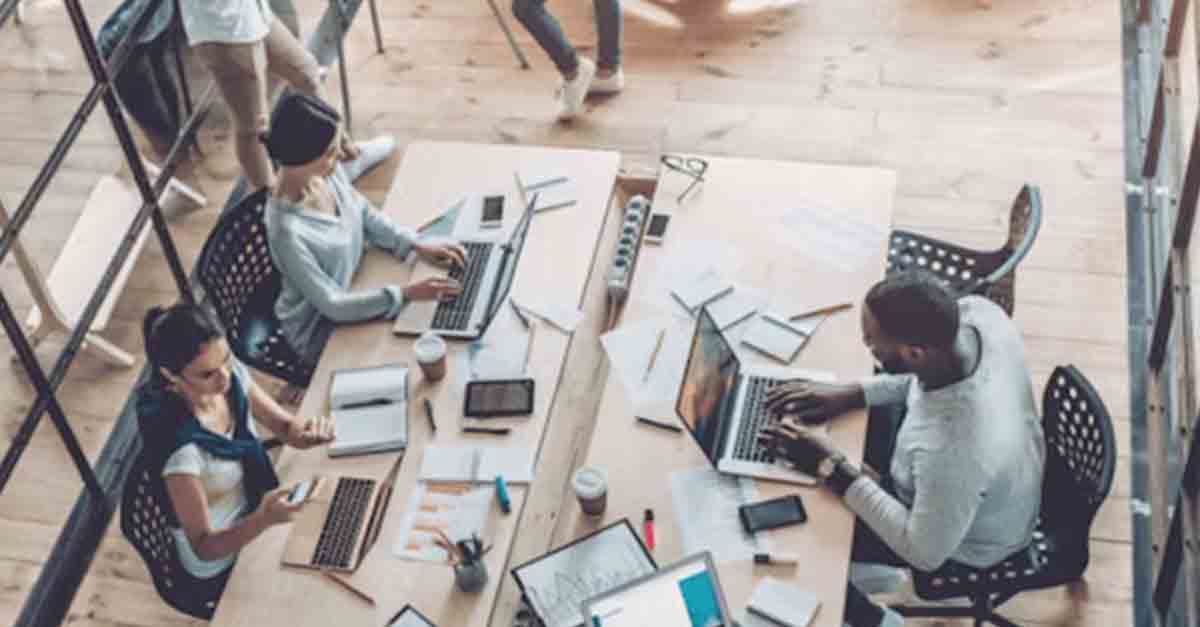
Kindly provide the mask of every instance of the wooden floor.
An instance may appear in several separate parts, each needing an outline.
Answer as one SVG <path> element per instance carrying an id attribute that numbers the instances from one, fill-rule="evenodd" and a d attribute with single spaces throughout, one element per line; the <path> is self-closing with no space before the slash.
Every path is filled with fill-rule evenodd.
<path id="1" fill-rule="evenodd" d="M 605 148 L 621 151 L 628 171 L 651 172 L 660 152 L 674 151 L 880 166 L 898 171 L 895 224 L 970 245 L 995 246 L 1003 239 L 1010 200 L 1024 181 L 1041 184 L 1047 212 L 1040 239 L 1018 274 L 1016 319 L 1023 331 L 1037 390 L 1055 365 L 1074 362 L 1097 385 L 1115 419 L 1122 452 L 1116 485 L 1092 529 L 1093 561 L 1084 584 L 1019 597 L 1008 605 L 1008 615 L 1024 624 L 1087 626 L 1132 623 L 1128 373 L 1126 335 L 1119 4 L 1110 0 L 996 0 L 993 11 L 977 11 L 972 0 L 736 1 L 729 16 L 725 1 L 625 1 L 625 94 L 590 104 L 588 115 L 570 126 L 554 124 L 550 65 L 526 35 L 520 38 L 536 69 L 519 71 L 484 2 L 387 1 L 380 3 L 387 54 L 375 55 L 365 9 L 348 41 L 357 136 L 392 133 L 402 141 L 437 139 Z M 27 26 L 0 31 L 0 199 L 15 208 L 90 82 L 62 8 L 49 0 L 28 0 Z M 52 427 L 45 421 L 0 500 L 0 624 L 14 620 L 81 486 Z M 138 558 L 113 527 L 69 612 L 70 625 L 192 625 L 159 601 Z M 39 265 L 48 271 L 98 176 L 120 170 L 120 155 L 102 110 L 90 122 L 22 237 Z M 60 397 L 89 456 L 99 452 L 137 371 L 111 369 L 85 354 L 75 362 Z M 174 223 L 172 232 L 189 268 L 233 181 L 227 117 L 217 114 L 203 134 L 208 160 L 187 173 L 214 203 Z M 172 300 L 174 287 L 156 242 L 142 256 L 106 335 L 140 356 L 140 317 L 149 305 Z M 0 434 L 10 442 L 34 396 L 5 343 L 0 359 Z M 589 2 L 553 3 L 576 42 L 593 42 Z M 0 269 L 0 288 L 22 317 L 31 300 L 10 257 Z M 392 162 L 364 183 L 373 199 L 381 200 L 397 164 Z M 92 26 L 100 24 L 116 0 L 91 0 L 85 5 Z M 304 0 L 298 4 L 308 28 L 323 4 Z M 38 353 L 49 361 L 62 344 L 48 341 Z"/>

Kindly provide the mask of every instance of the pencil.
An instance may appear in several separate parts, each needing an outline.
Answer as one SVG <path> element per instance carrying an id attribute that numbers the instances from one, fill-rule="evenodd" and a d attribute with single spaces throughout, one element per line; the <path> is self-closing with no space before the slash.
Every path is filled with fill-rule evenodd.
<path id="1" fill-rule="evenodd" d="M 789 321 L 795 321 L 806 318 L 821 315 L 830 315 L 853 308 L 853 303 L 846 302 L 799 313 L 789 317 Z"/>
<path id="2" fill-rule="evenodd" d="M 331 570 L 322 570 L 322 573 L 329 579 L 337 583 L 344 588 L 370 605 L 374 606 L 376 602 L 371 596 L 359 589 L 346 580 L 336 575 Z"/>
<path id="3" fill-rule="evenodd" d="M 527 373 L 529 369 L 529 365 L 531 357 L 536 333 L 538 326 L 532 323 L 529 327 L 529 336 L 527 342 L 527 348 L 522 372 Z"/>
<path id="4" fill-rule="evenodd" d="M 654 367 L 657 357 L 664 340 L 666 329 L 663 329 L 659 332 L 656 344 L 651 356 L 642 380 L 643 384 L 647 380 Z"/>

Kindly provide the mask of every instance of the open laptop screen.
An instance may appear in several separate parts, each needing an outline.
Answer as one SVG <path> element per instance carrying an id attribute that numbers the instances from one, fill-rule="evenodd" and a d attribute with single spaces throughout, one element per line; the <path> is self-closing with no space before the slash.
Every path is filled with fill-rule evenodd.
<path id="1" fill-rule="evenodd" d="M 724 627 L 732 624 L 710 554 L 704 553 L 686 558 L 675 564 L 587 601 L 583 609 L 588 625 L 594 624 L 595 617 L 603 627 Z"/>
<path id="2" fill-rule="evenodd" d="M 503 265 L 500 269 L 495 288 L 488 303 L 489 308 L 484 315 L 483 326 L 480 331 L 481 336 L 486 332 L 487 328 L 505 302 L 511 289 L 533 215 L 533 211 L 538 195 L 534 194 L 517 224 L 514 228 L 507 243 L 502 245 L 507 249 L 506 258 Z"/>
<path id="3" fill-rule="evenodd" d="M 731 346 L 724 338 L 706 308 L 702 307 L 698 314 L 696 327 L 676 406 L 678 416 L 697 441 L 707 457 L 715 464 L 720 454 L 719 447 L 726 417 L 727 396 L 733 392 L 739 368 L 737 359 Z"/>

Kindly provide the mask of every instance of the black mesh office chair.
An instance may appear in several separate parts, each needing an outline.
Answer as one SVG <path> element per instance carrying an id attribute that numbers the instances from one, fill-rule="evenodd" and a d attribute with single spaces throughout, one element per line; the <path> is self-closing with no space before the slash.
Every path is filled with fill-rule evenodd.
<path id="1" fill-rule="evenodd" d="M 174 537 L 169 529 L 179 526 L 161 477 L 161 461 L 156 463 L 143 451 L 134 463 L 123 489 L 120 519 L 122 533 L 138 552 L 150 572 L 153 583 L 160 596 L 168 605 L 185 614 L 207 620 L 211 619 L 224 588 L 227 575 L 207 580 L 194 577 L 182 567 Z"/>
<path id="2" fill-rule="evenodd" d="M 1042 422 L 1046 441 L 1046 458 L 1039 523 L 1032 544 L 991 568 L 976 569 L 957 564 L 950 564 L 932 573 L 913 572 L 914 588 L 919 598 L 932 601 L 966 597 L 972 604 L 966 607 L 928 606 L 898 606 L 894 608 L 903 615 L 917 617 L 974 617 L 976 627 L 988 623 L 1004 627 L 1017 627 L 1014 623 L 997 614 L 995 609 L 1021 591 L 1058 586 L 1080 579 L 1088 565 L 1090 527 L 1098 510 L 1111 489 L 1117 456 L 1115 437 L 1109 413 L 1093 386 L 1074 366 L 1059 366 L 1052 374 L 1044 390 Z"/>
<path id="3" fill-rule="evenodd" d="M 267 190 L 261 189 L 247 196 L 223 214 L 203 247 L 199 261 L 199 279 L 225 329 L 233 352 L 246 364 L 280 378 L 298 387 L 307 387 L 313 374 L 313 367 L 304 365 L 283 336 L 280 324 L 274 312 L 274 305 L 281 289 L 281 278 L 269 255 L 264 216 Z"/>
<path id="4" fill-rule="evenodd" d="M 964 294 L 971 293 L 984 295 L 998 304 L 1011 316 L 1013 311 L 1015 292 L 1015 268 L 1032 247 L 1042 220 L 1042 203 L 1038 187 L 1027 183 L 1017 195 L 1011 208 L 1008 241 L 1000 248 L 993 251 L 979 251 L 965 248 L 905 230 L 895 230 L 889 235 L 887 261 L 887 274 L 911 268 L 918 268 L 931 272 L 956 291 Z"/>

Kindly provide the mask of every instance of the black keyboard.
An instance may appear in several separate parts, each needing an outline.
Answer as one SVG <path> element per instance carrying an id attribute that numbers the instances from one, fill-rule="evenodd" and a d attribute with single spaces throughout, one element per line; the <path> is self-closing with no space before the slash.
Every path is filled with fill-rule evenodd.
<path id="1" fill-rule="evenodd" d="M 483 242 L 463 242 L 467 254 L 467 267 L 453 267 L 449 274 L 450 278 L 457 280 L 462 287 L 461 293 L 453 299 L 440 302 L 433 317 L 432 328 L 443 330 L 466 330 L 479 293 L 484 271 L 494 248 L 494 244 Z"/>
<path id="2" fill-rule="evenodd" d="M 776 380 L 756 377 L 749 377 L 744 381 L 747 388 L 743 409 L 743 417 L 736 438 L 733 454 L 733 458 L 740 461 L 761 462 L 770 462 L 767 450 L 758 443 L 758 435 L 768 422 L 767 413 L 763 406 L 768 392 L 777 382 Z"/>
<path id="3" fill-rule="evenodd" d="M 370 496 L 376 482 L 369 479 L 346 478 L 339 478 L 326 519 L 317 543 L 311 564 L 318 567 L 350 568 L 350 561 L 354 550 L 359 529 L 365 524 Z"/>

